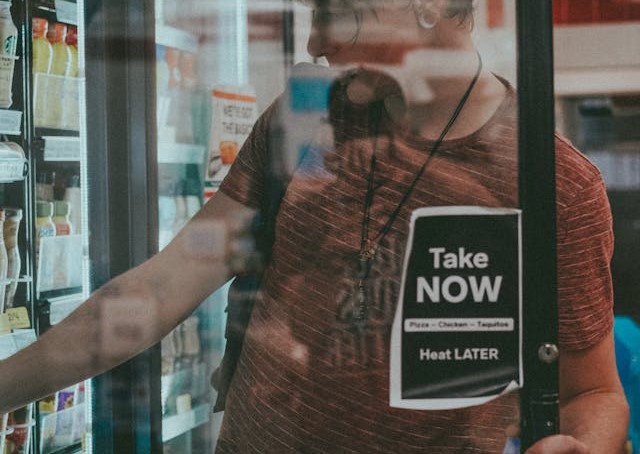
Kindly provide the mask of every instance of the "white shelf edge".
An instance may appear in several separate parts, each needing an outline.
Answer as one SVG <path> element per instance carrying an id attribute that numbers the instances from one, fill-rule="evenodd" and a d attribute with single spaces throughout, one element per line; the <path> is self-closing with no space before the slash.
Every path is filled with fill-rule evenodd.
<path id="1" fill-rule="evenodd" d="M 208 422 L 210 417 L 211 408 L 209 404 L 202 404 L 195 407 L 190 411 L 184 413 L 163 418 L 162 427 L 162 435 L 163 443 L 168 441 L 197 427 Z"/>
<path id="2" fill-rule="evenodd" d="M 185 144 L 160 142 L 158 145 L 158 162 L 165 164 L 204 164 L 206 149 L 204 146 Z"/>
<path id="3" fill-rule="evenodd" d="M 194 35 L 183 30 L 182 30 L 156 22 L 156 43 L 168 47 L 174 48 L 185 51 L 195 53 L 198 51 L 198 38 Z"/>
<path id="4" fill-rule="evenodd" d="M 634 66 L 632 67 L 616 67 L 597 69 L 590 68 L 556 69 L 555 74 L 555 92 L 557 96 L 611 95 L 622 94 L 635 94 L 640 93 L 640 66 Z"/>

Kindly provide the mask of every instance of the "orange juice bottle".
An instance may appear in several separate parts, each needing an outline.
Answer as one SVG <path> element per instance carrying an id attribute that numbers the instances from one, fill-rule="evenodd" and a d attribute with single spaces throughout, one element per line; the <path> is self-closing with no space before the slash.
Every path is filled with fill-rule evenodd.
<path id="1" fill-rule="evenodd" d="M 43 18 L 34 17 L 32 20 L 32 34 L 33 38 L 32 45 L 32 61 L 34 77 L 34 122 L 36 126 L 43 126 L 45 122 L 45 118 L 47 98 L 47 75 L 50 71 L 53 52 L 52 47 L 46 37 L 48 29 L 48 21 Z"/>
<path id="2" fill-rule="evenodd" d="M 52 61 L 50 69 L 47 90 L 47 104 L 45 118 L 45 125 L 51 127 L 57 128 L 62 126 L 63 121 L 62 116 L 62 104 L 64 85 L 64 77 L 68 70 L 71 58 L 71 53 L 69 47 L 65 42 L 67 31 L 67 25 L 60 23 L 52 23 L 49 28 L 49 32 L 47 36 L 52 46 Z"/>

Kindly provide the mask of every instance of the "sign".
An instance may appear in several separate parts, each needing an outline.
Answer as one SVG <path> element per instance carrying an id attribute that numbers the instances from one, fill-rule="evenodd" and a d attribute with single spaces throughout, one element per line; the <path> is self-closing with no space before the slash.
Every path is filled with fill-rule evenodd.
<path id="1" fill-rule="evenodd" d="M 241 147 L 251 131 L 257 116 L 257 105 L 255 95 L 249 90 L 232 90 L 220 88 L 213 90 L 211 133 L 205 180 L 209 187 L 217 188 L 227 174 Z"/>
<path id="2" fill-rule="evenodd" d="M 429 410 L 459 408 L 485 403 L 505 393 L 522 386 L 521 315 L 522 311 L 521 278 L 521 244 L 520 211 L 515 209 L 454 206 L 423 208 L 413 213 L 403 272 L 402 286 L 392 331 L 390 366 L 390 403 L 392 407 Z"/>

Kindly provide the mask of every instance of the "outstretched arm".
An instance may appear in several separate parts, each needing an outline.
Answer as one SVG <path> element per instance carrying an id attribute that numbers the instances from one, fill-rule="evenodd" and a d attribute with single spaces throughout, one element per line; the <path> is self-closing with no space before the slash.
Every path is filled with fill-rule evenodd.
<path id="1" fill-rule="evenodd" d="M 233 238 L 236 232 L 243 231 L 254 215 L 253 211 L 219 192 L 182 230 L 164 250 L 141 265 L 115 278 L 98 290 L 81 306 L 61 323 L 51 329 L 32 345 L 0 363 L 0 413 L 4 413 L 90 377 L 97 375 L 122 363 L 158 342 L 190 314 L 211 293 L 231 277 L 228 265 L 234 243 Z"/>

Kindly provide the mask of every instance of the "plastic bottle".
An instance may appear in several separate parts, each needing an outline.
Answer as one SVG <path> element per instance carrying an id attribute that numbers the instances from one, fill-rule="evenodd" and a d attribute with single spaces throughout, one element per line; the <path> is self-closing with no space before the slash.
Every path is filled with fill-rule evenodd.
<path id="1" fill-rule="evenodd" d="M 70 179 L 67 187 L 65 190 L 63 199 L 70 203 L 70 213 L 69 218 L 75 234 L 81 233 L 82 229 L 82 204 L 80 182 L 80 177 L 77 175 L 73 175 Z"/>
<path id="2" fill-rule="evenodd" d="M 70 77 L 77 77 L 79 72 L 78 63 L 77 31 L 77 27 L 73 26 L 69 26 L 67 29 L 67 33 L 66 35 L 65 42 L 67 46 L 69 54 L 69 62 L 65 76 Z"/>
<path id="3" fill-rule="evenodd" d="M 69 202 L 65 201 L 54 201 L 54 216 L 53 221 L 55 225 L 56 231 L 56 236 L 72 235 L 73 231 L 73 227 L 70 221 L 69 215 L 71 210 Z"/>
<path id="4" fill-rule="evenodd" d="M 4 306 L 5 296 L 5 290 L 7 285 L 7 281 L 8 259 L 3 236 L 0 236 L 0 306 Z M 0 228 L 4 228 L 5 216 L 5 211 L 0 209 Z M 0 307 L 0 313 L 4 312 L 4 307 Z"/>
<path id="5" fill-rule="evenodd" d="M 12 102 L 12 87 L 15 58 L 17 43 L 18 31 L 12 19 L 10 10 L 11 6 L 11 1 L 0 1 L 0 43 L 3 47 L 0 51 L 2 55 L 2 65 L 0 65 L 0 107 L 7 108 L 11 106 Z"/>
<path id="6" fill-rule="evenodd" d="M 4 309 L 12 308 L 17 288 L 17 280 L 19 277 L 21 269 L 21 259 L 18 247 L 18 236 L 19 228 L 23 215 L 21 209 L 7 208 L 5 211 L 6 216 L 4 225 L 3 234 L 7 256 L 7 279 L 9 283 L 6 288 L 4 303 Z M 0 313 L 3 311 L 0 308 Z"/>
<path id="7" fill-rule="evenodd" d="M 32 34 L 33 38 L 32 45 L 34 81 L 34 122 L 36 126 L 43 126 L 45 122 L 45 118 L 47 97 L 47 75 L 50 71 L 53 52 L 52 47 L 46 37 L 48 29 L 48 23 L 46 19 L 35 17 L 32 20 Z"/>
<path id="8" fill-rule="evenodd" d="M 79 130 L 79 83 L 77 78 L 79 73 L 78 60 L 77 35 L 77 28 L 73 26 L 68 26 L 65 42 L 69 51 L 69 62 L 65 75 L 64 86 L 64 90 L 62 98 L 62 116 L 61 127 L 65 129 L 74 130 Z"/>
<path id="9" fill-rule="evenodd" d="M 47 97 L 47 103 L 45 115 L 45 126 L 56 127 L 61 127 L 63 122 L 62 115 L 64 87 L 64 76 L 67 74 L 71 59 L 71 52 L 69 47 L 65 42 L 67 31 L 67 25 L 60 23 L 53 23 L 49 28 L 48 39 L 52 46 L 52 59 L 49 74 L 54 77 L 48 78 Z"/>
<path id="10" fill-rule="evenodd" d="M 36 182 L 36 201 L 54 201 L 54 192 L 55 172 L 43 172 L 38 175 Z"/>
<path id="11" fill-rule="evenodd" d="M 37 215 L 36 222 L 36 264 L 39 264 L 39 258 L 41 243 L 41 239 L 45 237 L 52 237 L 56 235 L 56 228 L 52 218 L 54 207 L 53 202 L 40 201 L 36 201 L 36 211 Z"/>

